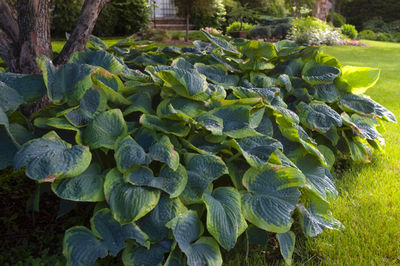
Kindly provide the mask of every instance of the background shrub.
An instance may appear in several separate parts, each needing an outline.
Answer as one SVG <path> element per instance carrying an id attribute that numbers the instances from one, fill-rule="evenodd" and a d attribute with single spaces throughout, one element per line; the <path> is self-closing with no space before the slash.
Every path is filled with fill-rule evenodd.
<path id="1" fill-rule="evenodd" d="M 393 37 L 390 33 L 378 33 L 376 36 L 376 40 L 381 41 L 389 42 L 394 41 L 395 41 Z"/>
<path id="2" fill-rule="evenodd" d="M 239 31 L 251 31 L 254 27 L 254 25 L 247 23 L 244 22 L 242 23 L 238 21 L 235 21 L 226 28 L 226 34 L 230 35 L 232 32 Z"/>
<path id="3" fill-rule="evenodd" d="M 347 20 L 347 23 L 355 25 L 358 30 L 365 29 L 369 29 L 380 32 L 372 28 L 367 28 L 363 27 L 363 23 L 366 19 L 376 17 L 381 17 L 386 24 L 399 19 L 400 9 L 400 1 L 396 0 L 375 1 L 371 0 L 354 0 L 352 1 L 346 1 L 342 7 L 343 13 Z"/>
<path id="4" fill-rule="evenodd" d="M 248 38 L 259 39 L 270 39 L 272 36 L 272 32 L 271 27 L 267 26 L 257 25 L 251 30 L 250 31 L 248 36 L 250 37 Z"/>
<path id="5" fill-rule="evenodd" d="M 218 29 L 222 29 L 226 24 L 226 11 L 225 6 L 222 0 L 212 0 L 212 2 L 207 10 L 204 10 L 204 8 L 200 8 L 195 5 L 190 12 L 190 23 L 195 25 L 199 29 L 207 27 L 213 27 Z"/>
<path id="6" fill-rule="evenodd" d="M 122 36 L 134 33 L 142 29 L 145 29 L 148 25 L 150 17 L 150 7 L 146 0 L 114 0 L 107 4 L 100 14 L 93 31 L 93 35 L 104 36 Z"/>
<path id="7" fill-rule="evenodd" d="M 346 24 L 346 18 L 342 15 L 336 12 L 334 14 L 333 26 L 336 27 L 341 27 L 342 25 Z M 329 12 L 328 16 L 327 21 L 331 21 L 331 12 Z"/>
<path id="8" fill-rule="evenodd" d="M 358 35 L 358 37 L 359 39 L 374 40 L 376 39 L 376 35 L 374 31 L 370 30 L 365 30 L 361 31 Z"/>
<path id="9" fill-rule="evenodd" d="M 100 36 L 122 36 L 134 33 L 142 29 L 146 28 L 149 22 L 150 10 L 149 3 L 145 0 L 114 0 L 107 4 L 100 14 L 93 31 L 93 34 Z M 51 27 L 52 35 L 60 37 L 64 37 L 66 32 L 71 32 L 80 13 L 81 8 L 84 1 L 82 0 L 72 0 L 68 1 L 60 0 L 51 0 Z"/>
<path id="10" fill-rule="evenodd" d="M 341 33 L 345 35 L 351 39 L 356 39 L 358 34 L 358 32 L 355 27 L 355 26 L 350 24 L 346 24 L 341 26 Z"/>
<path id="11" fill-rule="evenodd" d="M 51 33 L 53 36 L 64 37 L 66 32 L 71 32 L 75 26 L 76 21 L 80 13 L 82 4 L 83 4 L 83 0 L 72 0 L 68 1 L 60 0 L 52 0 L 51 3 L 51 9 L 50 7 L 51 12 L 50 17 L 51 15 L 51 24 L 50 22 L 51 29 Z"/>

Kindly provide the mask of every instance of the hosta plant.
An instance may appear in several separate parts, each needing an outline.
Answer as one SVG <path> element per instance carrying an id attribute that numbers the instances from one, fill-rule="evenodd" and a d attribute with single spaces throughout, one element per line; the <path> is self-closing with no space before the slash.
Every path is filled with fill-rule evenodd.
<path id="1" fill-rule="evenodd" d="M 320 234 L 325 228 L 338 229 L 342 226 L 330 213 L 330 201 L 337 196 L 331 172 L 337 160 L 350 159 L 356 162 L 370 162 L 372 149 L 380 150 L 384 143 L 381 134 L 384 121 L 397 121 L 392 113 L 363 93 L 378 80 L 379 70 L 362 67 L 343 66 L 334 58 L 321 52 L 319 47 L 302 47 L 286 40 L 275 44 L 239 39 L 229 42 L 204 32 L 210 43 L 194 42 L 194 47 L 172 47 L 158 48 L 155 44 L 127 39 L 110 48 L 94 36 L 86 51 L 75 54 L 67 65 L 56 68 L 48 58 L 40 56 L 37 60 L 44 76 L 0 73 L 1 168 L 13 165 L 15 169 L 25 168 L 26 176 L 40 183 L 50 182 L 52 191 L 63 200 L 78 202 L 93 202 L 93 215 L 88 226 L 76 225 L 65 232 L 63 251 L 69 265 L 93 265 L 97 259 L 115 255 L 126 265 L 222 265 L 221 249 L 231 250 L 242 236 L 252 242 L 252 235 L 275 234 L 285 261 L 290 264 L 295 244 L 295 232 L 311 237 Z M 39 100 L 45 93 L 52 102 L 26 119 L 18 110 L 20 106 Z"/>

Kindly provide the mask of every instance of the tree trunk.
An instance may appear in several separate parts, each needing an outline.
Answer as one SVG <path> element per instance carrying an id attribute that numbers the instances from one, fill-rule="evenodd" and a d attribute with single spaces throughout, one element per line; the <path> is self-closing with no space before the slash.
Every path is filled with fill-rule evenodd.
<path id="1" fill-rule="evenodd" d="M 67 42 L 58 56 L 54 61 L 54 65 L 61 65 L 66 63 L 74 52 L 83 50 L 84 49 L 97 20 L 98 16 L 103 8 L 110 0 L 85 0 L 82 10 L 75 27 L 71 34 L 71 35 Z"/>
<path id="2" fill-rule="evenodd" d="M 186 11 L 186 29 L 185 38 L 185 42 L 188 42 L 189 40 L 189 19 L 190 13 L 189 6 L 187 6 Z"/>
<path id="3" fill-rule="evenodd" d="M 19 45 L 20 49 L 19 60 L 19 68 L 21 73 L 41 73 L 35 61 L 35 58 L 40 55 L 45 55 L 50 58 L 52 58 L 52 53 L 50 33 L 49 1 L 44 0 L 20 0 L 17 4 L 19 33 Z"/>
<path id="4" fill-rule="evenodd" d="M 331 22 L 333 26 L 334 23 L 335 10 L 336 2 L 335 4 L 336 0 L 331 0 L 332 5 L 331 8 Z"/>
<path id="5" fill-rule="evenodd" d="M 52 52 L 50 30 L 50 25 L 49 0 L 17 0 L 15 10 L 8 0 L 0 0 L 0 56 L 6 64 L 10 72 L 31 74 L 40 72 L 34 59 L 40 55 L 45 55 L 52 59 Z M 98 16 L 102 9 L 110 0 L 85 0 L 82 10 L 75 27 L 69 39 L 58 57 L 54 60 L 56 65 L 61 65 L 66 63 L 74 52 L 82 50 L 85 46 L 93 29 Z"/>
<path id="6" fill-rule="evenodd" d="M 327 5 L 328 0 L 316 0 L 314 5 L 313 8 L 312 15 L 315 17 L 320 19 L 321 20 L 326 21 L 328 13 Z"/>

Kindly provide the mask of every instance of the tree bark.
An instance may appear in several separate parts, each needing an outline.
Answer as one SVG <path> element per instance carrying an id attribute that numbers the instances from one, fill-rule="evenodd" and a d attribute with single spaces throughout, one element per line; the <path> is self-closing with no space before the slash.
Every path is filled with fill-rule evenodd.
<path id="1" fill-rule="evenodd" d="M 16 19 L 17 15 L 14 9 L 12 8 L 7 0 L 0 0 L 0 29 L 4 31 L 4 32 L 14 43 L 18 43 L 19 39 L 19 31 L 18 24 Z"/>
<path id="2" fill-rule="evenodd" d="M 41 73 L 35 61 L 35 58 L 40 55 L 45 55 L 50 58 L 52 58 L 52 53 L 50 33 L 50 26 L 49 1 L 45 0 L 20 0 L 17 4 L 19 33 L 19 45 L 20 49 L 19 60 L 19 64 L 20 72 L 25 73 Z"/>
<path id="3" fill-rule="evenodd" d="M 76 26 L 72 32 L 70 37 L 60 53 L 55 59 L 54 62 L 55 65 L 62 65 L 68 62 L 69 59 L 74 52 L 83 50 L 88 42 L 90 35 L 95 25 L 98 16 L 103 8 L 110 0 L 85 0 L 82 10 L 77 22 Z"/>
<path id="4" fill-rule="evenodd" d="M 313 8 L 312 15 L 315 17 L 320 19 L 321 20 L 326 21 L 328 13 L 327 6 L 327 1 L 329 0 L 316 0 L 314 5 Z"/>
<path id="5" fill-rule="evenodd" d="M 10 4 L 9 0 L 0 0 L 0 56 L 3 60 L 11 72 L 32 74 L 40 72 L 34 59 L 40 55 L 45 55 L 52 59 L 52 52 L 50 30 L 50 25 L 49 0 L 17 0 L 15 8 Z M 98 16 L 102 9 L 110 0 L 85 0 L 77 24 L 70 37 L 60 54 L 55 60 L 56 65 L 66 64 L 73 52 L 84 49 L 95 24 Z"/>

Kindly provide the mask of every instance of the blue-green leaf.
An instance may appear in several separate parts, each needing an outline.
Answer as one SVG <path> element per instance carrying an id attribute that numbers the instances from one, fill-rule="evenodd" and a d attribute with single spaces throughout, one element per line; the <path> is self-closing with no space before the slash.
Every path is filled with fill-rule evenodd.
<path id="1" fill-rule="evenodd" d="M 160 191 L 150 188 L 133 185 L 124 181 L 121 174 L 118 170 L 114 168 L 106 175 L 104 186 L 104 192 L 114 218 L 122 224 L 127 224 L 136 221 L 151 211 L 158 203 L 160 196 Z"/>
<path id="2" fill-rule="evenodd" d="M 122 254 L 122 261 L 125 266 L 161 266 L 164 258 L 164 254 L 170 252 L 171 245 L 171 241 L 165 240 L 152 245 L 151 245 L 149 249 L 140 246 L 133 242 L 128 242 L 128 246 L 124 250 Z"/>
<path id="3" fill-rule="evenodd" d="M 103 258 L 108 255 L 108 251 L 106 247 L 103 242 L 95 237 L 90 230 L 83 226 L 78 226 L 70 228 L 66 231 L 63 242 L 63 253 L 67 260 L 67 266 L 92 266 L 98 258 Z"/>
<path id="4" fill-rule="evenodd" d="M 207 231 L 217 240 L 219 244 L 227 250 L 231 249 L 235 246 L 237 239 L 243 231 L 247 228 L 247 224 L 241 212 L 241 202 L 240 193 L 235 189 L 231 187 L 219 187 L 211 194 L 205 193 L 203 196 L 203 200 L 207 208 Z"/>
<path id="5" fill-rule="evenodd" d="M 148 235 L 151 242 L 157 242 L 167 237 L 170 231 L 166 226 L 167 222 L 168 222 L 186 210 L 185 206 L 182 203 L 178 198 L 170 198 L 168 194 L 162 193 L 159 201 L 156 207 L 152 211 L 142 218 L 137 221 L 141 229 Z"/>
<path id="6" fill-rule="evenodd" d="M 81 52 L 77 52 L 73 54 L 70 60 L 71 63 L 85 64 L 102 67 L 108 71 L 113 74 L 118 74 L 124 70 L 125 66 L 118 61 L 114 56 L 107 52 L 102 50 L 90 51 L 91 50 L 86 50 Z"/>
<path id="7" fill-rule="evenodd" d="M 331 128 L 336 126 L 339 127 L 342 125 L 342 120 L 340 115 L 334 110 L 325 104 L 316 102 L 312 102 L 309 104 L 302 102 L 297 106 L 300 115 L 300 119 L 303 125 L 307 127 L 312 130 L 315 130 L 321 133 L 324 133 L 331 129 Z"/>
<path id="8" fill-rule="evenodd" d="M 186 186 L 187 180 L 187 174 L 185 169 L 182 165 L 178 165 L 177 169 L 175 171 L 167 166 L 165 164 L 161 169 L 158 177 L 155 177 L 151 169 L 146 167 L 136 167 L 127 173 L 125 177 L 128 182 L 135 185 L 142 186 L 146 186 L 160 189 L 169 194 L 171 198 L 179 196 L 182 193 Z"/>
<path id="9" fill-rule="evenodd" d="M 180 214 L 170 221 L 165 225 L 172 230 L 175 240 L 178 244 L 180 248 L 185 254 L 191 248 L 191 244 L 200 237 L 201 233 L 202 235 L 203 228 L 199 218 L 195 211 L 187 211 L 184 213 Z"/>
<path id="10" fill-rule="evenodd" d="M 185 163 L 187 171 L 188 176 L 188 180 L 187 185 L 183 193 L 183 197 L 185 201 L 201 201 L 202 195 L 203 193 L 208 187 L 212 182 L 221 176 L 228 173 L 227 168 L 225 164 L 222 159 L 216 156 L 207 154 L 185 154 Z"/>
<path id="11" fill-rule="evenodd" d="M 52 130 L 41 138 L 32 140 L 24 144 L 14 157 L 14 166 L 16 170 L 26 165 L 26 175 L 30 178 L 42 182 L 53 182 L 58 177 L 71 177 L 78 176 L 86 170 L 90 163 L 92 155 L 87 147 L 78 145 L 73 146 L 65 142 Z"/>
<path id="12" fill-rule="evenodd" d="M 118 168 L 121 172 L 126 172 L 132 167 L 138 165 L 146 165 L 151 162 L 144 149 L 130 136 L 127 136 L 121 140 L 116 144 L 114 157 Z"/>
<path id="13" fill-rule="evenodd" d="M 292 220 L 291 215 L 299 199 L 300 193 L 297 187 L 303 186 L 305 182 L 305 177 L 300 171 L 294 168 L 282 166 L 267 165 L 261 169 L 251 168 L 246 172 L 243 178 L 243 184 L 249 192 L 243 192 L 242 197 L 242 211 L 246 219 L 258 227 L 267 231 L 279 233 L 283 233 L 289 230 L 292 224 Z"/>
<path id="14" fill-rule="evenodd" d="M 40 56 L 37 60 L 38 66 L 42 70 L 44 82 L 47 88 L 49 98 L 56 104 L 61 104 L 66 103 L 70 106 L 76 106 L 85 93 L 92 85 L 91 73 L 93 72 L 92 68 L 89 65 L 68 63 L 57 69 L 48 58 L 44 56 Z"/>
<path id="15" fill-rule="evenodd" d="M 118 139 L 127 136 L 127 126 L 124 120 L 122 113 L 119 109 L 113 109 L 101 113 L 95 116 L 94 118 L 85 129 L 83 133 L 84 142 L 92 149 L 96 149 L 101 147 L 111 149 L 113 149 L 115 143 Z"/>
<path id="16" fill-rule="evenodd" d="M 279 243 L 280 249 L 280 251 L 285 261 L 285 264 L 290 265 L 292 264 L 292 256 L 294 251 L 295 245 L 295 234 L 291 231 L 287 231 L 289 232 L 281 233 L 277 233 L 276 237 Z"/>
<path id="17" fill-rule="evenodd" d="M 190 127 L 185 125 L 184 123 L 178 121 L 166 119 L 162 119 L 156 116 L 152 115 L 143 114 L 140 119 L 140 122 L 143 126 L 153 130 L 155 130 L 163 132 L 167 134 L 171 134 L 175 135 L 179 137 L 183 137 L 187 135 L 190 131 Z"/>
<path id="18" fill-rule="evenodd" d="M 261 136 L 256 136 L 252 137 L 248 137 L 240 139 L 238 143 L 240 150 L 248 163 L 253 167 L 260 168 L 264 166 L 268 161 L 272 153 L 273 153 L 278 149 L 283 149 L 282 144 L 277 140 L 269 137 Z"/>
<path id="19" fill-rule="evenodd" d="M 189 249 L 184 253 L 187 255 L 187 262 L 189 266 L 205 265 L 212 266 L 218 266 L 222 265 L 222 257 L 219 248 L 218 244 L 213 238 L 209 237 L 202 237 L 189 247 Z"/>
<path id="20" fill-rule="evenodd" d="M 110 210 L 105 208 L 100 210 L 95 213 L 91 220 L 91 228 L 93 233 L 98 237 L 103 240 L 103 244 L 109 251 L 113 256 L 117 256 L 117 255 L 122 249 L 126 247 L 125 241 L 128 239 L 134 239 L 139 244 L 148 248 L 150 244 L 145 233 L 141 231 L 139 227 L 133 223 L 122 225 L 117 221 L 113 217 Z"/>
<path id="21" fill-rule="evenodd" d="M 71 178 L 57 178 L 51 185 L 53 192 L 59 197 L 65 199 L 74 201 L 78 201 L 97 202 L 104 201 L 104 192 L 103 188 L 104 182 L 104 177 L 100 170 L 100 166 L 96 164 L 91 164 L 86 170 L 86 171 L 79 175 Z"/>

